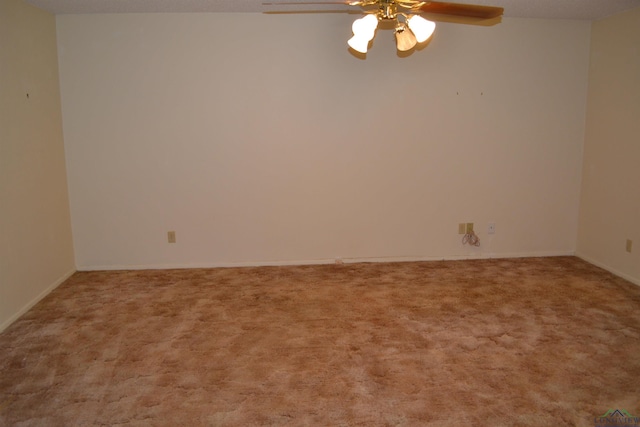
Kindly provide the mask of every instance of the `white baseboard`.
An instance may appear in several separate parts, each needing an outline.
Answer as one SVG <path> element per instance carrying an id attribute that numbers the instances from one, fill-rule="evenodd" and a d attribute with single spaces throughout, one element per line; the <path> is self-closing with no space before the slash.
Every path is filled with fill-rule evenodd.
<path id="1" fill-rule="evenodd" d="M 550 251 L 548 252 L 504 253 L 477 254 L 442 256 L 400 256 L 378 257 L 329 258 L 305 260 L 283 260 L 261 261 L 228 261 L 205 263 L 192 263 L 129 265 L 109 265 L 79 266 L 77 271 L 105 271 L 128 270 L 155 270 L 178 269 L 213 268 L 253 267 L 266 266 L 288 266 L 333 264 L 339 262 L 343 263 L 404 262 L 439 261 L 504 258 L 546 257 L 561 256 L 575 256 L 575 251 Z"/>
<path id="2" fill-rule="evenodd" d="M 75 273 L 77 269 L 72 269 L 67 272 L 62 276 L 56 280 L 38 295 L 8 319 L 1 324 L 0 325 L 0 332 L 4 331 L 8 327 L 20 317 L 24 314 L 34 306 L 56 288 Z"/>
<path id="3" fill-rule="evenodd" d="M 627 274 L 609 266 L 605 264 L 595 260 L 583 254 L 577 253 L 576 256 L 582 259 L 587 262 L 610 272 L 615 275 L 624 279 L 636 285 L 640 286 L 640 279 L 631 276 Z"/>

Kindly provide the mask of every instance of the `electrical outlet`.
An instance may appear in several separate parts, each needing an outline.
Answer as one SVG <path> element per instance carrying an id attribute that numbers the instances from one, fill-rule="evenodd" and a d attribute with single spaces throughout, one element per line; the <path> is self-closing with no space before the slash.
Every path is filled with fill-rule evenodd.
<path id="1" fill-rule="evenodd" d="M 631 239 L 627 239 L 626 242 L 626 252 L 632 253 L 632 249 L 633 241 Z"/>
<path id="2" fill-rule="evenodd" d="M 466 223 L 466 233 L 472 233 L 474 230 L 473 225 L 475 224 L 471 223 Z"/>
<path id="3" fill-rule="evenodd" d="M 466 230 L 466 223 L 459 223 L 458 235 L 459 234 L 465 234 Z"/>
<path id="4" fill-rule="evenodd" d="M 492 222 L 490 223 L 488 223 L 487 232 L 489 234 L 495 234 L 496 230 L 496 224 Z"/>
<path id="5" fill-rule="evenodd" d="M 168 231 L 167 235 L 168 237 L 168 243 L 176 243 L 176 235 L 175 231 Z"/>

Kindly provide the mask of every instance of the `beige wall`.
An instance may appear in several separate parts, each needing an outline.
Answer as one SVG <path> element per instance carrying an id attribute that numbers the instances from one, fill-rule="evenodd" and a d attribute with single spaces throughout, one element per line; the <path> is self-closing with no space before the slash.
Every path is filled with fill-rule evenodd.
<path id="1" fill-rule="evenodd" d="M 582 193 L 581 197 L 579 231 L 577 250 L 580 256 L 640 285 L 640 50 L 640 7 L 593 24 L 592 39 Z M 626 252 L 626 239 L 633 240 L 633 248 L 631 253 Z"/>
<path id="2" fill-rule="evenodd" d="M 28 5 L 20 0 L 0 0 L 0 262 L 0 330 L 2 330 L 74 271 L 74 264 L 64 157 L 57 62 L 55 19 L 52 15 Z"/>
<path id="3" fill-rule="evenodd" d="M 330 261 L 336 258 L 382 260 L 573 254 L 575 250 L 583 148 L 590 28 L 589 22 L 509 19 L 494 27 L 440 24 L 430 45 L 407 58 L 397 58 L 391 31 L 379 31 L 367 60 L 355 59 L 346 49 L 353 15 L 177 14 L 132 14 L 128 15 L 69 15 L 57 17 L 65 139 L 77 266 L 81 269 L 135 267 L 206 266 Z M 478 249 L 461 245 L 457 223 L 474 221 L 483 245 Z M 178 243 L 166 244 L 166 231 L 176 230 Z M 495 236 L 487 236 L 486 227 L 491 220 L 498 225 Z"/>

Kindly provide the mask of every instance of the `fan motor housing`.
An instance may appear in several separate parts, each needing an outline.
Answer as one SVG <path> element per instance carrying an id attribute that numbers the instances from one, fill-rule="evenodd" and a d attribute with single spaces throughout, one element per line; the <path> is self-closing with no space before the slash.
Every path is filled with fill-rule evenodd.
<path id="1" fill-rule="evenodd" d="M 382 0 L 380 3 L 379 9 L 378 20 L 395 20 L 397 16 L 397 4 L 393 1 Z"/>

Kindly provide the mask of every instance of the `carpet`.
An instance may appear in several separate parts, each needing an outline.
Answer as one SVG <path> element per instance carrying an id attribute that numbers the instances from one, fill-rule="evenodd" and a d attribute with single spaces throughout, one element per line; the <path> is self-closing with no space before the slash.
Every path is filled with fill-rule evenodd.
<path id="1" fill-rule="evenodd" d="M 77 272 L 0 335 L 0 425 L 7 426 L 279 426 L 592 426 L 609 409 L 640 414 L 640 287 L 574 257 L 538 258 L 147 271 Z"/>

